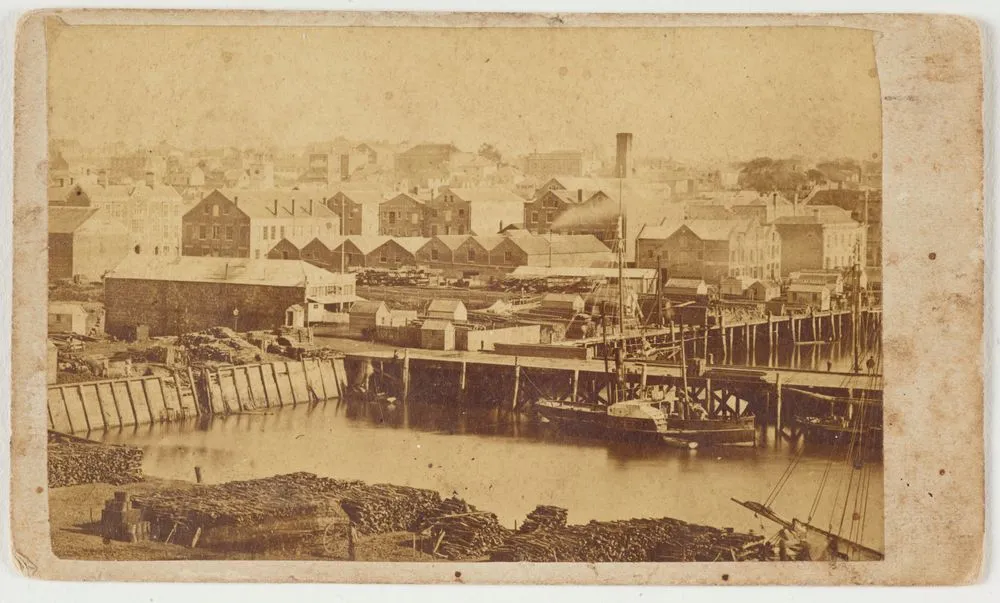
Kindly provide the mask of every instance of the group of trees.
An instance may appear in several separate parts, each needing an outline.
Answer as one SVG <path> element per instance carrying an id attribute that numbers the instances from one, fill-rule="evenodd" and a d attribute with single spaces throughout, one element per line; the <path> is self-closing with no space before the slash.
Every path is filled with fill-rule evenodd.
<path id="1" fill-rule="evenodd" d="M 803 171 L 800 161 L 789 159 L 776 159 L 768 157 L 760 157 L 741 164 L 739 182 L 741 187 L 764 193 L 776 191 L 793 191 L 828 182 L 837 182 L 845 180 L 853 174 L 857 174 L 862 167 L 858 161 L 850 158 L 845 158 L 820 162 L 813 168 Z M 877 162 L 865 162 L 864 170 L 871 171 L 881 166 Z"/>

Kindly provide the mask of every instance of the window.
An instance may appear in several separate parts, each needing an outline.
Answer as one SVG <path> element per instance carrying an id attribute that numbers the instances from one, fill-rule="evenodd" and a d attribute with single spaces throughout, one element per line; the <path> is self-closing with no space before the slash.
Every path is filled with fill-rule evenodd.
<path id="1" fill-rule="evenodd" d="M 280 236 L 281 238 L 285 238 L 285 228 L 286 227 L 282 226 L 280 228 Z"/>
<path id="2" fill-rule="evenodd" d="M 547 212 L 546 215 L 546 222 L 549 223 L 553 222 L 554 217 L 554 213 L 552 212 Z"/>
<path id="3" fill-rule="evenodd" d="M 537 223 L 538 221 L 538 213 L 537 211 L 533 211 L 532 213 L 531 211 L 531 217 L 530 222 L 533 223 Z"/>
<path id="4" fill-rule="evenodd" d="M 389 212 L 388 215 L 389 224 L 395 224 L 396 222 L 396 212 Z"/>
<path id="5" fill-rule="evenodd" d="M 206 215 L 210 215 L 211 211 L 211 207 L 207 204 L 203 207 L 203 213 Z"/>
<path id="6" fill-rule="evenodd" d="M 270 239 L 275 239 L 276 237 L 276 227 L 274 226 L 270 226 Z"/>
<path id="7" fill-rule="evenodd" d="M 511 251 L 504 251 L 504 260 L 505 262 L 509 262 L 513 260 L 513 255 Z"/>
<path id="8" fill-rule="evenodd" d="M 263 240 L 267 240 L 268 238 L 268 227 L 263 225 L 262 230 L 262 235 L 261 235 Z"/>
<path id="9" fill-rule="evenodd" d="M 463 209 L 459 209 L 458 211 L 458 215 L 460 218 L 464 218 L 465 216 L 465 210 Z"/>
<path id="10" fill-rule="evenodd" d="M 226 239 L 232 241 L 234 237 L 234 227 L 232 226 L 226 226 Z"/>
<path id="11" fill-rule="evenodd" d="M 452 215 L 451 210 L 445 210 L 444 215 L 444 220 L 449 223 L 452 219 Z"/>
<path id="12" fill-rule="evenodd" d="M 650 248 L 647 252 L 647 257 L 649 258 L 653 258 L 654 256 L 654 251 L 651 249 Z"/>
<path id="13" fill-rule="evenodd" d="M 431 212 L 431 217 L 436 218 L 438 217 L 438 213 L 437 209 L 432 209 Z"/>
<path id="14" fill-rule="evenodd" d="M 411 214 L 411 223 L 416 226 L 419 222 L 419 214 L 415 212 Z"/>
<path id="15" fill-rule="evenodd" d="M 259 249 L 258 249 L 256 250 L 255 251 L 255 259 L 260 259 L 260 256 L 261 254 Z"/>
<path id="16" fill-rule="evenodd" d="M 221 238 L 221 226 L 215 225 L 212 228 L 212 238 L 217 240 Z"/>
<path id="17" fill-rule="evenodd" d="M 380 256 L 380 262 L 383 263 L 387 263 L 388 259 L 387 254 L 384 252 L 382 252 Z"/>
<path id="18" fill-rule="evenodd" d="M 439 253 L 438 249 L 434 248 L 432 248 L 430 254 L 431 259 L 435 261 L 439 259 Z"/>
<path id="19" fill-rule="evenodd" d="M 227 205 L 223 207 L 223 214 L 228 215 L 230 214 L 230 207 L 231 206 Z"/>
<path id="20" fill-rule="evenodd" d="M 476 253 L 474 249 L 470 248 L 467 253 L 469 262 L 475 262 L 476 260 Z"/>
<path id="21" fill-rule="evenodd" d="M 203 225 L 202 225 L 200 226 L 199 227 L 199 239 L 203 240 L 207 238 L 207 226 Z"/>
<path id="22" fill-rule="evenodd" d="M 217 204 L 213 204 L 212 207 L 212 216 L 214 217 L 218 217 L 219 215 L 219 207 Z"/>

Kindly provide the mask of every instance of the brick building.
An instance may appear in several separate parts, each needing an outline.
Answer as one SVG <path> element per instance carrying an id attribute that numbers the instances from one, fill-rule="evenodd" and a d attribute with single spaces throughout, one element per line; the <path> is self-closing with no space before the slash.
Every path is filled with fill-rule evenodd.
<path id="1" fill-rule="evenodd" d="M 348 303 L 356 299 L 353 275 L 332 273 L 302 261 L 284 260 L 206 257 L 147 258 L 132 255 L 105 277 L 106 330 L 110 334 L 124 338 L 138 326 L 147 325 L 150 336 L 174 335 L 219 326 L 235 327 L 239 331 L 276 328 L 286 323 L 289 309 L 296 305 L 312 309 L 316 303 L 330 305 Z"/>
<path id="2" fill-rule="evenodd" d="M 784 274 L 804 270 L 837 270 L 851 267 L 856 261 L 861 261 L 866 248 L 866 235 L 864 226 L 852 219 L 849 212 L 838 207 L 808 205 L 801 209 L 807 214 L 777 218 L 774 223 L 782 243 L 782 269 Z"/>
<path id="3" fill-rule="evenodd" d="M 861 224 L 867 224 L 866 237 L 866 258 L 865 265 L 871 267 L 880 267 L 882 263 L 882 191 L 879 187 L 875 189 L 824 189 L 818 190 L 808 199 L 806 208 L 813 206 L 836 206 L 849 212 L 853 220 Z"/>
<path id="4" fill-rule="evenodd" d="M 97 281 L 131 253 L 132 248 L 127 229 L 119 221 L 112 218 L 105 209 L 88 207 L 49 207 L 48 246 L 49 279 L 81 278 L 85 280 Z"/>
<path id="5" fill-rule="evenodd" d="M 505 225 L 522 222 L 524 211 L 524 200 L 508 190 L 499 188 L 470 188 L 442 187 L 438 195 L 426 204 L 424 235 L 431 237 L 438 235 L 489 235 L 499 233 Z"/>
<path id="6" fill-rule="evenodd" d="M 378 234 L 387 236 L 408 237 L 415 237 L 422 236 L 424 232 L 425 202 L 408 193 L 401 193 L 391 199 L 383 202 L 379 206 L 379 227 Z"/>
<path id="7" fill-rule="evenodd" d="M 770 225 L 763 225 L 752 219 L 734 220 L 689 220 L 679 224 L 644 227 L 636 241 L 636 266 L 642 268 L 662 268 L 669 277 L 702 279 L 712 284 L 718 284 L 726 277 L 777 280 L 781 275 L 783 245 L 776 229 Z"/>
<path id="8" fill-rule="evenodd" d="M 322 203 L 322 195 L 312 191 L 282 190 L 273 189 L 256 191 L 214 191 L 204 198 L 183 216 L 183 254 L 193 256 L 248 257 L 255 259 L 266 258 L 271 249 L 282 239 L 288 237 L 313 237 L 331 241 L 339 232 L 339 218 Z"/>
<path id="9" fill-rule="evenodd" d="M 327 198 L 325 202 L 330 211 L 343 220 L 343 229 L 340 234 L 350 236 L 367 236 L 379 234 L 379 214 L 380 206 L 384 200 L 382 194 L 376 190 L 340 190 Z"/>

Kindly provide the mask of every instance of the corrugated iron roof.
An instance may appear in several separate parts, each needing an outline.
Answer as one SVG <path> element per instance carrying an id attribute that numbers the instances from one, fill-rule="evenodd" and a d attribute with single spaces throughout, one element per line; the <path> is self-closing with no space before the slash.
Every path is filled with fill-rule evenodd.
<path id="1" fill-rule="evenodd" d="M 98 212 L 99 208 L 85 207 L 50 207 L 48 211 L 49 215 L 49 224 L 48 229 L 49 233 L 66 234 L 70 234 L 74 232 L 88 220 Z"/>

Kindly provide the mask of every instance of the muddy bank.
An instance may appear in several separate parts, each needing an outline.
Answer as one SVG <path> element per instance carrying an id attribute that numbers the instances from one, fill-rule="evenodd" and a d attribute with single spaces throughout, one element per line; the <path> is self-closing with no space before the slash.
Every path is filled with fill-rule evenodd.
<path id="1" fill-rule="evenodd" d="M 432 490 L 321 477 L 305 472 L 210 485 L 152 480 L 124 487 L 99 484 L 50 490 L 53 519 L 53 546 L 57 555 L 73 558 L 127 559 L 347 559 L 347 529 L 351 523 L 359 530 L 356 559 L 414 561 L 450 560 L 619 562 L 624 561 L 714 561 L 751 560 L 769 556 L 762 537 L 691 524 L 671 518 L 646 519 L 566 525 L 566 509 L 539 507 L 515 531 L 501 525 L 493 513 L 481 510 L 456 497 L 445 499 Z M 127 543 L 103 539 L 100 521 L 100 507 L 120 489 L 128 493 L 131 507 L 150 525 L 149 540 Z"/>

